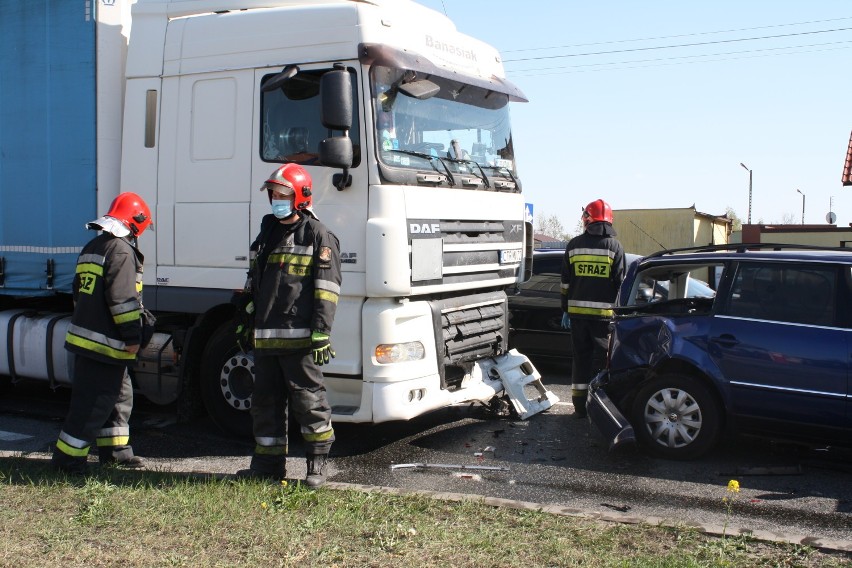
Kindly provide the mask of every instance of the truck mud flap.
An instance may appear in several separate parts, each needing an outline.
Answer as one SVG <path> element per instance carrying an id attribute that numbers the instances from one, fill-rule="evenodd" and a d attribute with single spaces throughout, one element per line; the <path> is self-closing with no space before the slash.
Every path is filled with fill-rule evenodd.
<path id="1" fill-rule="evenodd" d="M 513 348 L 508 353 L 494 358 L 482 360 L 478 362 L 487 377 L 501 382 L 505 392 L 512 404 L 520 419 L 524 420 L 551 407 L 560 400 L 555 394 L 545 388 L 541 381 L 541 376 L 534 366 L 527 357 Z M 533 399 L 527 396 L 528 387 L 534 391 Z"/>

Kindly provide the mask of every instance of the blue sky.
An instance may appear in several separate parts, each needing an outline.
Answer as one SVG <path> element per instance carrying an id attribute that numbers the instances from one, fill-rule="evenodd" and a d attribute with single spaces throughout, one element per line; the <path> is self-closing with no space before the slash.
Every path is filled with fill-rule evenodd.
<path id="1" fill-rule="evenodd" d="M 847 0 L 645 0 L 554 1 L 550 0 L 417 0 L 422 4 L 447 14 L 463 32 L 490 43 L 501 52 L 508 77 L 522 89 L 531 101 L 511 107 L 516 156 L 527 199 L 534 204 L 536 214 L 558 215 L 567 231 L 575 230 L 581 206 L 599 197 L 609 201 L 614 209 L 684 207 L 694 205 L 701 213 L 722 214 L 730 206 L 744 222 L 748 216 L 749 173 L 739 163 L 753 170 L 751 222 L 802 221 L 803 192 L 806 224 L 824 223 L 831 203 L 839 226 L 852 224 L 852 188 L 842 188 L 840 179 L 852 123 L 852 3 Z"/>

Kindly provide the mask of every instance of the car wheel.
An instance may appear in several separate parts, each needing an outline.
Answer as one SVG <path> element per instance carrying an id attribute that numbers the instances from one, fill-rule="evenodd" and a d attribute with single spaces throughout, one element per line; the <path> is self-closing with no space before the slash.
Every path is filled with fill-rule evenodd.
<path id="1" fill-rule="evenodd" d="M 719 439 L 721 416 L 719 405 L 707 387 L 695 378 L 676 374 L 666 374 L 653 379 L 639 390 L 633 404 L 632 415 L 635 432 L 640 443 L 656 456 L 672 459 L 690 459 L 698 457 L 711 449 Z"/>
<path id="2" fill-rule="evenodd" d="M 223 431 L 239 437 L 250 437 L 252 433 L 252 422 L 250 414 L 251 400 L 254 383 L 254 361 L 251 353 L 245 354 L 238 349 L 232 323 L 228 322 L 217 329 L 211 337 L 204 351 L 200 387 L 203 402 L 212 421 Z"/>

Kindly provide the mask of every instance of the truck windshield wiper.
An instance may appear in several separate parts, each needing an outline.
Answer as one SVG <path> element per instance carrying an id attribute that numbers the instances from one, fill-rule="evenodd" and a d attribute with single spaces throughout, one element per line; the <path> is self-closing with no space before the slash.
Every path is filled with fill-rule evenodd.
<path id="1" fill-rule="evenodd" d="M 520 186 L 519 185 L 517 180 L 510 170 L 501 166 L 484 166 L 484 169 L 493 171 L 495 175 L 498 174 L 502 177 L 509 178 L 510 181 L 502 180 L 494 180 L 494 186 L 496 190 L 513 190 Z"/>
<path id="2" fill-rule="evenodd" d="M 385 151 L 414 156 L 428 161 L 435 171 L 442 175 L 446 175 L 451 185 L 455 186 L 455 179 L 444 161 L 440 158 L 426 153 L 408 150 L 392 149 Z M 439 161 L 444 169 L 444 173 L 439 169 L 435 163 L 435 161 Z"/>
<path id="3" fill-rule="evenodd" d="M 447 157 L 446 161 L 454 163 L 476 166 L 474 171 L 474 167 L 471 167 L 471 174 L 483 182 L 486 189 L 490 189 L 491 185 L 486 174 L 478 162 L 468 159 L 460 159 Z M 478 185 L 478 183 L 473 183 L 473 179 L 467 182 L 467 184 L 463 178 L 464 185 Z M 475 170 L 478 170 L 478 174 Z"/>

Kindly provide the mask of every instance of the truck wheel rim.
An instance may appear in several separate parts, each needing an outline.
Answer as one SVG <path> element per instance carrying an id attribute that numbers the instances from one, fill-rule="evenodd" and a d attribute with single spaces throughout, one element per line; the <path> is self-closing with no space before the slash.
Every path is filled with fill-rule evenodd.
<path id="1" fill-rule="evenodd" d="M 251 406 L 251 398 L 254 382 L 254 363 L 251 354 L 240 353 L 231 357 L 224 363 L 220 375 L 220 388 L 226 403 L 236 409 L 247 412 Z"/>
<path id="2" fill-rule="evenodd" d="M 694 442 L 699 435 L 702 425 L 702 416 L 701 409 L 697 401 L 686 391 L 675 388 L 664 388 L 655 393 L 646 401 L 644 416 L 645 427 L 652 440 L 656 443 L 667 448 L 683 448 Z"/>

